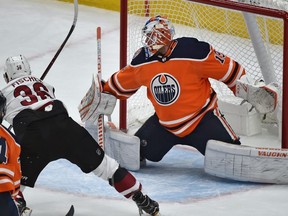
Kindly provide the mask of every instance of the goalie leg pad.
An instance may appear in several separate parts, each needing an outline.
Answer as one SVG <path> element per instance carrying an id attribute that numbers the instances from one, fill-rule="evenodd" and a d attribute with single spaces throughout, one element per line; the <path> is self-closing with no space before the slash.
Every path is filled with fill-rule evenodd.
<path id="1" fill-rule="evenodd" d="M 115 159 L 121 166 L 126 168 L 127 169 L 132 171 L 136 171 L 140 169 L 140 140 L 137 136 L 130 135 L 118 130 L 108 128 L 108 130 L 106 127 L 105 138 L 106 139 L 105 146 L 105 150 L 106 154 Z"/>
<path id="2" fill-rule="evenodd" d="M 111 129 L 109 126 L 105 125 L 105 141 L 104 150 L 107 155 L 115 159 L 120 165 L 120 166 L 132 171 L 136 171 L 140 169 L 140 139 L 136 136 L 130 135 L 116 129 Z M 97 142 L 98 138 L 98 134 L 97 125 L 93 124 L 93 122 L 87 121 L 85 124 L 85 128 L 93 137 Z"/>
<path id="3" fill-rule="evenodd" d="M 219 177 L 242 181 L 265 183 L 288 184 L 288 149 L 264 148 L 258 148 L 240 145 L 235 145 L 214 140 L 209 140 L 207 144 L 204 166 L 204 169 L 206 173 Z"/>

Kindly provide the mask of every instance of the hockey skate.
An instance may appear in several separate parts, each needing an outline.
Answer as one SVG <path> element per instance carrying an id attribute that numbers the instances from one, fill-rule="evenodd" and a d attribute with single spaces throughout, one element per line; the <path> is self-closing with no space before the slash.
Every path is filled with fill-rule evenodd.
<path id="1" fill-rule="evenodd" d="M 132 198 L 134 202 L 135 202 L 139 209 L 139 215 L 143 215 L 143 211 L 152 216 L 160 216 L 159 209 L 159 204 L 155 201 L 151 199 L 146 195 L 143 195 L 141 191 L 136 191 Z"/>
<path id="2" fill-rule="evenodd" d="M 21 191 L 19 191 L 18 195 L 16 197 L 15 202 L 18 208 L 19 215 L 22 216 L 31 216 L 32 212 L 32 208 L 31 210 L 30 208 L 26 206 L 26 202 L 23 195 Z"/>

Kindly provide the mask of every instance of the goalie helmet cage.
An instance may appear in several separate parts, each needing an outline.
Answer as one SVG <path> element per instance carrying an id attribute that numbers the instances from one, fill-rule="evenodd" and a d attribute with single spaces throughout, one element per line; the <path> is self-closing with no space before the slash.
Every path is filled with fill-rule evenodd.
<path id="1" fill-rule="evenodd" d="M 180 0 L 121 0 L 120 17 L 120 68 L 125 67 L 132 59 L 134 53 L 142 46 L 141 41 L 141 29 L 148 17 L 159 15 L 165 15 L 171 20 L 175 27 L 176 37 L 189 36 L 209 42 L 216 49 L 228 55 L 243 65 L 250 76 L 255 79 L 264 79 L 267 84 L 273 81 L 279 83 L 282 90 L 281 105 L 282 123 L 282 148 L 288 148 L 288 139 L 287 135 L 288 125 L 288 115 L 287 117 L 288 102 L 287 98 L 288 88 L 287 82 L 288 78 L 288 13 L 284 10 L 254 5 L 228 0 L 194 0 L 190 1 Z M 127 100 L 120 101 L 120 107 L 119 126 L 121 130 L 127 130 L 127 126 L 137 123 L 143 124 L 146 118 L 154 112 L 151 104 L 146 96 L 146 90 L 141 87 L 136 94 Z M 211 80 L 213 87 L 216 91 L 220 100 L 227 101 L 231 103 L 238 103 L 239 101 L 225 85 L 216 81 Z M 262 1 L 267 0 L 259 0 L 258 3 Z"/>

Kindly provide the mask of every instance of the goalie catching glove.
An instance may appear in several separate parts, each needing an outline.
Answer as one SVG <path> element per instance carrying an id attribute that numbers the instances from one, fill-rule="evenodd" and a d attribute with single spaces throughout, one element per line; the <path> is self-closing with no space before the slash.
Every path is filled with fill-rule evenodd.
<path id="1" fill-rule="evenodd" d="M 89 89 L 86 94 L 81 101 L 80 106 L 79 104 L 78 108 L 82 122 L 86 122 L 88 120 L 94 122 L 96 121 L 99 115 L 111 115 L 115 107 L 117 101 L 116 97 L 110 94 L 102 92 L 101 89 L 102 89 L 101 82 L 98 76 L 96 82 L 93 76 L 92 81 L 92 83 Z"/>
<path id="2" fill-rule="evenodd" d="M 236 96 L 244 99 L 244 100 L 249 102 L 259 113 L 264 114 L 273 112 L 275 109 L 278 101 L 278 97 L 279 87 L 277 83 L 271 83 L 267 85 L 262 81 L 261 81 L 257 83 L 253 82 L 247 75 L 243 75 L 240 79 L 236 81 Z"/>

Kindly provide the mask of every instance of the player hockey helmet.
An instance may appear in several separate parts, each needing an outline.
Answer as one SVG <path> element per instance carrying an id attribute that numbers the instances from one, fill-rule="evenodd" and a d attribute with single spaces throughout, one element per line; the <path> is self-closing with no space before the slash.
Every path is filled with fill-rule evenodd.
<path id="1" fill-rule="evenodd" d="M 19 56 L 15 56 L 7 58 L 4 68 L 4 78 L 7 83 L 12 80 L 19 77 L 32 74 L 31 73 L 31 71 L 30 66 L 26 58 L 22 55 L 17 55 Z"/>
<path id="2" fill-rule="evenodd" d="M 4 115 L 5 117 L 6 111 L 6 99 L 4 95 L 3 96 L 2 92 L 0 92 L 0 123 L 2 123 L 3 119 Z"/>
<path id="3" fill-rule="evenodd" d="M 148 48 L 149 51 L 151 56 L 155 54 L 159 49 L 166 45 L 170 43 L 170 42 L 173 38 L 175 34 L 175 30 L 173 25 L 172 24 L 166 17 L 160 16 L 156 16 L 151 18 L 147 21 L 142 29 L 142 43 L 144 47 Z"/>

